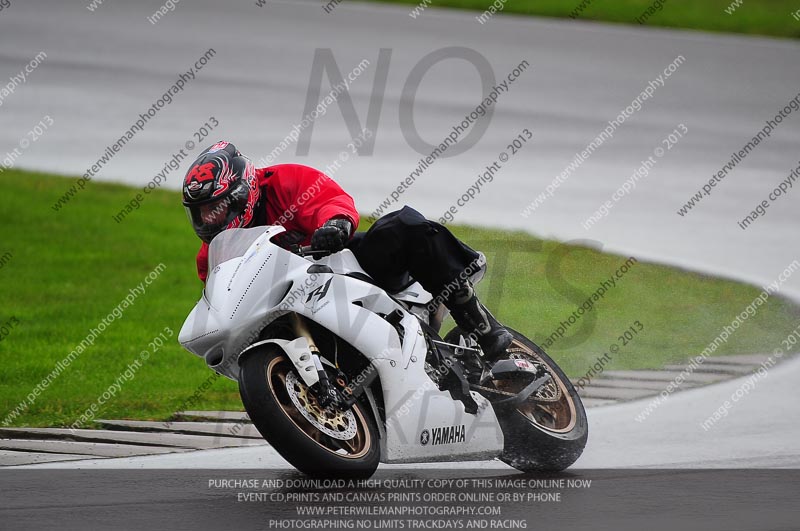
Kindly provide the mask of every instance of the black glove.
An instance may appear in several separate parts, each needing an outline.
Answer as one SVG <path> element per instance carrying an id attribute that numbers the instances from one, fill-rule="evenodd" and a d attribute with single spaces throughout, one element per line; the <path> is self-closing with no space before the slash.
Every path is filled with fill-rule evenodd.
<path id="1" fill-rule="evenodd" d="M 329 220 L 321 227 L 316 230 L 312 235 L 311 244 L 312 250 L 326 250 L 332 252 L 341 251 L 349 239 L 352 227 L 351 222 L 346 219 L 338 218 Z"/>

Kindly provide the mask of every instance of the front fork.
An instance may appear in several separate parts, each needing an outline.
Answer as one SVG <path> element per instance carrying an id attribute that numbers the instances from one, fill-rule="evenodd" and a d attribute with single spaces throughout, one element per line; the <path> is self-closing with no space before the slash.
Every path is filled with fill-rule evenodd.
<path id="1" fill-rule="evenodd" d="M 319 379 L 319 383 L 310 389 L 316 394 L 322 408 L 336 406 L 343 410 L 351 408 L 358 398 L 372 383 L 377 376 L 377 371 L 370 371 L 367 377 L 353 387 L 349 386 L 342 377 L 337 377 L 336 381 L 342 389 L 342 392 L 331 382 L 321 360 L 320 352 L 309 329 L 306 319 L 301 314 L 291 313 L 291 323 L 293 330 L 297 337 L 304 337 L 307 341 Z"/>
<path id="2" fill-rule="evenodd" d="M 317 393 L 320 405 L 324 408 L 340 403 L 340 396 L 338 392 L 329 380 L 328 375 L 323 366 L 320 357 L 320 352 L 309 329 L 304 317 L 296 313 L 292 313 L 291 318 L 292 327 L 297 337 L 304 337 L 307 341 L 319 379 Z"/>

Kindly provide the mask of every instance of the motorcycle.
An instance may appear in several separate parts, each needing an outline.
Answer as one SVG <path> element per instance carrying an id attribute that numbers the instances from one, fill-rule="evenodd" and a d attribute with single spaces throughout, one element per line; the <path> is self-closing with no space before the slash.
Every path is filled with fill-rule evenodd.
<path id="1" fill-rule="evenodd" d="M 587 441 L 587 420 L 582 402 L 566 375 L 542 349 L 518 332 L 509 329 L 514 338 L 507 355 L 492 364 L 485 360 L 475 337 L 456 327 L 441 338 L 439 332 L 448 310 L 410 277 L 402 289 L 391 294 L 375 284 L 348 249 L 333 253 L 319 253 L 306 246 L 287 251 L 272 240 L 286 230 L 280 225 L 223 231 L 210 243 L 208 279 L 203 294 L 185 321 L 178 337 L 182 347 L 203 358 L 210 369 L 238 382 L 241 398 L 249 417 L 262 436 L 294 467 L 312 477 L 369 478 L 381 463 L 412 463 L 498 459 L 521 471 L 565 470 L 579 458 Z M 470 281 L 478 283 L 486 270 L 485 257 L 482 261 Z"/>

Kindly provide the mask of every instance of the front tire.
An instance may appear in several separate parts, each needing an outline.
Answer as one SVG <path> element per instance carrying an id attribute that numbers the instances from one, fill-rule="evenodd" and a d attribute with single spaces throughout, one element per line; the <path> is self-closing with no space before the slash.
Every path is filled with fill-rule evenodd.
<path id="1" fill-rule="evenodd" d="M 239 387 L 242 401 L 251 420 L 260 433 L 286 460 L 303 473 L 313 477 L 368 478 L 374 473 L 379 463 L 380 451 L 378 431 L 372 418 L 358 402 L 347 411 L 320 408 L 314 395 L 298 375 L 292 363 L 281 349 L 273 345 L 267 345 L 248 353 L 240 363 Z"/>
<path id="2" fill-rule="evenodd" d="M 584 407 L 576 390 L 560 367 L 537 345 L 520 333 L 506 326 L 514 338 L 512 344 L 508 349 L 510 358 L 521 358 L 543 365 L 552 378 L 551 382 L 535 393 L 518 408 L 509 412 L 497 412 L 505 440 L 504 450 L 498 459 L 515 468 L 524 471 L 559 471 L 568 468 L 580 457 L 588 439 L 588 423 Z M 509 392 L 520 392 L 522 385 L 510 383 L 506 381 L 495 381 L 495 388 Z M 463 331 L 456 327 L 447 334 L 445 342 L 459 344 L 459 337 L 468 337 Z"/>

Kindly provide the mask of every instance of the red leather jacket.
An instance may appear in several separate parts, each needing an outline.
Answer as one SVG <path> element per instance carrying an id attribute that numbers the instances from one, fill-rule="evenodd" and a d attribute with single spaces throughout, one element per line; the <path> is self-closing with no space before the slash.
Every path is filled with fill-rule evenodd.
<path id="1" fill-rule="evenodd" d="M 256 170 L 261 193 L 257 208 L 265 209 L 255 214 L 253 226 L 279 224 L 287 229 L 287 238 L 302 245 L 309 245 L 313 232 L 331 218 L 340 217 L 350 220 L 355 231 L 359 222 L 359 216 L 352 197 L 327 175 L 313 168 L 297 164 L 280 164 Z M 208 244 L 203 243 L 197 255 L 197 268 L 199 278 L 205 283 L 208 272 Z"/>

